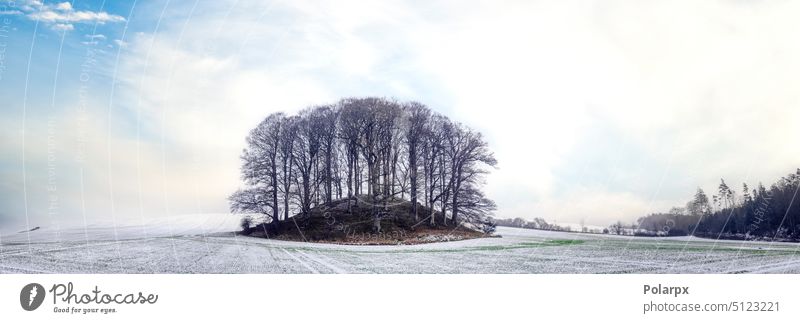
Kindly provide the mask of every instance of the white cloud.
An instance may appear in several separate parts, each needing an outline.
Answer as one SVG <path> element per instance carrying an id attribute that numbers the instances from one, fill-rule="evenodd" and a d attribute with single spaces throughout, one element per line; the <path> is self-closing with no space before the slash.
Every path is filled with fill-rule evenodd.
<path id="1" fill-rule="evenodd" d="M 63 2 L 55 4 L 44 4 L 40 1 L 34 0 L 26 3 L 20 6 L 28 19 L 42 21 L 56 31 L 68 31 L 74 29 L 74 24 L 85 23 L 91 23 L 102 24 L 126 21 L 124 17 L 101 11 L 75 10 L 69 2 Z"/>
<path id="2" fill-rule="evenodd" d="M 83 36 L 92 41 L 102 41 L 107 39 L 107 37 L 105 35 L 101 34 L 87 34 Z"/>
<path id="3" fill-rule="evenodd" d="M 71 3 L 67 2 L 62 2 L 56 5 L 55 4 L 55 9 L 62 11 L 70 11 L 73 9 Z"/>
<path id="4" fill-rule="evenodd" d="M 24 13 L 18 10 L 0 10 L 0 15 L 20 15 Z"/>
<path id="5" fill-rule="evenodd" d="M 55 30 L 60 31 L 70 31 L 74 29 L 74 27 L 72 24 L 68 24 L 58 23 L 59 24 L 55 24 L 51 27 Z"/>
<path id="6" fill-rule="evenodd" d="M 81 44 L 86 45 L 93 46 L 97 45 L 101 42 L 106 40 L 106 36 L 102 34 L 87 34 L 83 36 L 89 40 L 83 41 L 82 40 Z"/>
<path id="7" fill-rule="evenodd" d="M 31 11 L 43 6 L 43 5 L 42 1 L 38 0 L 22 0 L 21 3 L 20 8 L 25 11 Z"/>
<path id="8" fill-rule="evenodd" d="M 64 22 L 91 23 L 97 23 L 102 24 L 108 22 L 121 22 L 126 20 L 123 17 L 116 15 L 109 14 L 105 12 L 79 11 L 58 12 L 54 11 L 43 10 L 41 11 L 29 14 L 29 17 L 34 20 L 38 20 L 51 23 Z"/>

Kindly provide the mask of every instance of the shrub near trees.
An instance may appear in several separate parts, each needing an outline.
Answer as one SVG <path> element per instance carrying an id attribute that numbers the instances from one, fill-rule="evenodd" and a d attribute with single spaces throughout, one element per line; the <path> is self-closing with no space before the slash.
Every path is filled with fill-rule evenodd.
<path id="1" fill-rule="evenodd" d="M 383 215 L 389 204 L 410 200 L 413 219 L 436 225 L 484 224 L 496 205 L 481 191 L 484 175 L 498 163 L 481 134 L 440 114 L 417 102 L 402 103 L 382 98 L 345 98 L 335 104 L 310 107 L 293 116 L 282 113 L 270 114 L 246 138 L 247 145 L 242 154 L 241 176 L 247 187 L 237 191 L 229 197 L 231 210 L 236 213 L 257 213 L 266 215 L 274 230 L 279 230 L 280 223 L 295 215 L 309 215 L 312 209 L 346 198 L 348 209 L 357 203 L 367 203 L 373 207 L 373 232 L 380 232 Z M 423 208 L 429 214 L 418 214 Z M 436 223 L 437 218 L 446 223 Z"/>

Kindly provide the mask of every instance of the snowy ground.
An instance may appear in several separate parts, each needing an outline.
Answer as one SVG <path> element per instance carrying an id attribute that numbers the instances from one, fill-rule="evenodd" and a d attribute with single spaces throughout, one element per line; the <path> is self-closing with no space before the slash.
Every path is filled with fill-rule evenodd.
<path id="1" fill-rule="evenodd" d="M 757 242 L 723 241 L 683 237 L 679 238 L 638 238 L 506 228 L 497 228 L 502 238 L 488 238 L 410 246 L 349 246 L 281 241 L 235 236 L 230 231 L 235 229 L 237 221 L 232 215 L 174 218 L 115 227 L 105 224 L 70 229 L 52 230 L 45 228 L 30 232 L 2 235 L 0 246 L 0 273 L 800 273 L 800 244 Z"/>

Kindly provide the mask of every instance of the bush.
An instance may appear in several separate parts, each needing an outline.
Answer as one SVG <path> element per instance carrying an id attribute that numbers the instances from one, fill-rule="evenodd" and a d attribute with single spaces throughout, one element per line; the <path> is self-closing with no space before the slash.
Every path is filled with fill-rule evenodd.
<path id="1" fill-rule="evenodd" d="M 492 235 L 496 230 L 496 224 L 491 221 L 483 221 L 482 231 L 486 234 Z"/>
<path id="2" fill-rule="evenodd" d="M 242 229 L 242 233 L 246 234 L 250 234 L 251 228 L 253 221 L 252 217 L 249 215 L 245 215 L 241 220 L 240 225 Z"/>
<path id="3" fill-rule="evenodd" d="M 688 234 L 685 230 L 681 229 L 674 228 L 670 228 L 667 233 L 667 236 L 687 236 Z"/>

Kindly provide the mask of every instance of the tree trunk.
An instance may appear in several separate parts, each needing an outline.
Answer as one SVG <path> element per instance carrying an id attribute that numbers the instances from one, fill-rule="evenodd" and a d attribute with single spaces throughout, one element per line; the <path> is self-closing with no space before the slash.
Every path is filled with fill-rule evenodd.
<path id="1" fill-rule="evenodd" d="M 283 182 L 284 190 L 284 220 L 288 220 L 289 214 L 289 202 L 290 196 L 291 182 L 292 178 L 291 169 L 293 165 L 293 158 L 285 158 L 283 167 L 284 177 L 284 184 Z"/>
<path id="2" fill-rule="evenodd" d="M 415 221 L 418 221 L 417 196 L 417 176 L 416 153 L 416 149 L 412 146 L 409 150 L 409 163 L 410 191 L 410 198 L 412 206 L 412 212 L 414 216 Z"/>
<path id="3" fill-rule="evenodd" d="M 374 233 L 380 233 L 381 231 L 380 214 L 377 212 L 375 212 L 373 224 L 373 229 Z"/>
<path id="4" fill-rule="evenodd" d="M 441 178 L 441 210 L 443 221 L 442 221 L 444 226 L 447 226 L 446 209 L 447 205 L 446 205 L 449 198 L 450 183 L 446 183 L 446 175 L 443 158 L 442 156 L 439 162 L 439 166 Z"/>
<path id="5" fill-rule="evenodd" d="M 273 221 L 275 224 L 275 228 L 277 231 L 279 224 L 279 211 L 278 206 L 279 202 L 278 197 L 278 170 L 276 162 L 277 161 L 275 157 L 273 157 L 271 166 L 272 170 L 271 175 L 272 197 L 273 202 L 272 203 L 273 212 L 272 217 Z"/>
<path id="6" fill-rule="evenodd" d="M 452 212 L 451 210 L 452 216 L 452 222 L 454 227 L 458 227 L 458 188 L 454 188 L 454 189 L 452 197 L 452 208 L 451 206 Z"/>
<path id="7" fill-rule="evenodd" d="M 436 225 L 435 216 L 435 207 L 433 206 L 434 202 L 433 201 L 429 204 L 431 204 L 430 209 L 430 226 L 434 226 Z"/>
<path id="8" fill-rule="evenodd" d="M 351 200 L 353 196 L 353 163 L 352 158 L 350 155 L 348 158 L 347 183 L 347 207 L 348 213 L 352 213 L 351 204 Z"/>
<path id="9" fill-rule="evenodd" d="M 331 172 L 332 164 L 332 146 L 330 143 L 326 148 L 326 161 L 325 170 L 326 186 L 326 190 L 325 203 L 330 204 L 332 200 L 332 170 Z"/>

